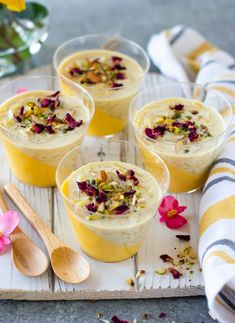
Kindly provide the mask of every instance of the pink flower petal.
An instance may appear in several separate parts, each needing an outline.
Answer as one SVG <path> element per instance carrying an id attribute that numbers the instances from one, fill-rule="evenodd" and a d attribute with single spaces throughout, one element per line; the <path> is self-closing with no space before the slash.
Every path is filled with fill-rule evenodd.
<path id="1" fill-rule="evenodd" d="M 167 212 L 174 209 L 177 209 L 178 205 L 179 205 L 178 202 L 173 196 L 169 195 L 165 197 L 164 197 L 161 204 L 159 208 L 159 212 L 161 216 L 167 216 Z"/>
<path id="2" fill-rule="evenodd" d="M 177 209 L 177 213 L 179 214 L 183 212 L 187 207 L 185 206 L 178 206 Z"/>
<path id="3" fill-rule="evenodd" d="M 27 92 L 27 89 L 22 87 L 23 88 L 19 88 L 16 92 L 18 94 L 25 92 Z"/>
<path id="4" fill-rule="evenodd" d="M 0 236 L 0 254 L 4 252 L 6 250 L 7 246 L 11 244 L 11 240 L 5 236 L 1 235 L 3 236 Z"/>
<path id="5" fill-rule="evenodd" d="M 0 217 L 0 234 L 7 236 L 16 228 L 19 222 L 19 218 L 20 219 L 17 213 L 18 212 L 12 211 L 11 210 L 5 213 L 1 216 Z"/>
<path id="6" fill-rule="evenodd" d="M 187 223 L 187 219 L 182 216 L 178 215 L 175 216 L 171 218 L 167 218 L 165 221 L 167 227 L 171 229 L 177 229 L 181 227 Z"/>

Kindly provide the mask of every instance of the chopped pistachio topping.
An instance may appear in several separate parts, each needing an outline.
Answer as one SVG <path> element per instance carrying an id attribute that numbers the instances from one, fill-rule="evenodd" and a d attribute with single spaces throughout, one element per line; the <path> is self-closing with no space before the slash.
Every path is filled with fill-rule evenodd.
<path id="1" fill-rule="evenodd" d="M 74 201 L 79 207 L 83 207 L 90 212 L 87 218 L 89 220 L 100 220 L 110 216 L 111 215 L 117 216 L 129 212 L 127 211 L 135 212 L 146 207 L 146 202 L 143 193 L 144 188 L 140 185 L 139 181 L 134 171 L 130 169 L 123 171 L 116 169 L 116 171 L 100 170 L 97 172 L 91 172 L 91 177 L 81 182 L 77 182 L 78 192 L 78 196 Z"/>
<path id="2" fill-rule="evenodd" d="M 38 134 L 43 133 L 54 134 L 57 132 L 61 132 L 65 133 L 74 129 L 81 126 L 83 122 L 83 120 L 76 121 L 70 113 L 66 112 L 63 118 L 58 118 L 56 114 L 61 105 L 60 96 L 60 90 L 50 95 L 39 98 L 36 100 L 26 101 L 23 105 L 14 107 L 13 120 L 18 123 L 19 123 L 22 128 L 27 128 L 27 130 Z"/>
<path id="3" fill-rule="evenodd" d="M 155 140 L 167 134 L 169 134 L 177 136 L 182 144 L 187 144 L 193 142 L 198 142 L 212 135 L 209 132 L 208 128 L 203 122 L 203 120 L 200 116 L 199 111 L 194 109 L 185 111 L 184 105 L 180 104 L 176 104 L 175 106 L 168 106 L 169 111 L 168 115 L 163 115 L 158 117 L 154 124 L 152 128 L 149 127 L 144 129 L 145 135 L 149 138 Z"/>
<path id="4" fill-rule="evenodd" d="M 167 270 L 165 269 L 167 268 L 157 268 L 155 271 L 156 274 L 163 275 L 165 274 Z"/>
<path id="5" fill-rule="evenodd" d="M 82 84 L 88 86 L 99 84 L 105 84 L 112 88 L 119 88 L 123 86 L 122 80 L 126 79 L 126 75 L 125 72 L 126 68 L 122 62 L 122 58 L 117 56 L 113 56 L 109 58 L 97 58 L 93 59 L 87 58 L 81 62 L 81 64 L 74 63 L 72 67 L 70 68 L 69 73 L 72 78 L 78 80 Z"/>

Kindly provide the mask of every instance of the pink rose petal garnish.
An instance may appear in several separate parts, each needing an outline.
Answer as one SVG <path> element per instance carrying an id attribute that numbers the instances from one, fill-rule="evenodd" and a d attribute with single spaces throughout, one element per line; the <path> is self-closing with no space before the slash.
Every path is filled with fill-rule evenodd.
<path id="1" fill-rule="evenodd" d="M 19 218 L 18 214 L 14 211 L 9 211 L 0 216 L 0 253 L 2 253 L 6 250 L 7 246 L 11 243 L 11 240 L 9 238 L 10 233 L 16 228 L 19 222 Z"/>
<path id="2" fill-rule="evenodd" d="M 179 214 L 181 213 L 188 207 L 184 206 L 180 206 L 178 200 L 173 197 L 174 196 L 169 195 L 164 198 L 163 199 L 161 204 L 158 210 L 161 217 L 160 218 L 160 222 L 165 222 L 166 226 L 171 229 L 177 229 L 181 227 L 187 223 L 187 220 L 181 215 Z"/>

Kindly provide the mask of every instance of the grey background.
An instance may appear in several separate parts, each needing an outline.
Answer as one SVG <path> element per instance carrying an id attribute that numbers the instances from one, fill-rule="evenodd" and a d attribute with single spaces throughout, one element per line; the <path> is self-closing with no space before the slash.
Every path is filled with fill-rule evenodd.
<path id="1" fill-rule="evenodd" d="M 51 24 L 49 37 L 39 54 L 35 55 L 32 60 L 33 67 L 51 63 L 53 53 L 57 46 L 68 39 L 79 35 L 95 33 L 118 33 L 137 42 L 145 47 L 151 35 L 163 29 L 168 28 L 176 24 L 184 24 L 198 29 L 210 41 L 235 55 L 235 14 L 235 0 L 92 0 L 46 0 L 47 5 L 51 13 Z M 214 322 L 209 316 L 205 297 L 190 297 L 191 298 L 137 300 L 109 301 L 98 301 L 94 302 L 86 301 L 35 302 L 17 301 L 0 301 L 0 322 L 86 322 L 90 323 L 97 322 L 96 313 L 101 311 L 109 318 L 115 314 L 124 319 L 129 319 L 131 323 L 137 317 L 141 323 L 146 321 L 140 320 L 145 312 L 151 313 L 151 319 L 145 322 L 182 323 L 190 322 L 195 323 Z M 159 320 L 158 315 L 163 311 L 167 313 L 167 317 Z"/>

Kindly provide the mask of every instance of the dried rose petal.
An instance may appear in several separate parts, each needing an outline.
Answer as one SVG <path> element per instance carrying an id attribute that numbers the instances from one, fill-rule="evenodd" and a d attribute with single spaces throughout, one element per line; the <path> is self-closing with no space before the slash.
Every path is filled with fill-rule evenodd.
<path id="1" fill-rule="evenodd" d="M 103 202 L 106 202 L 108 198 L 107 197 L 106 193 L 103 191 L 99 191 L 99 195 L 96 199 L 97 203 L 99 203 L 99 204 Z"/>
<path id="2" fill-rule="evenodd" d="M 74 68 L 72 68 L 69 72 L 71 76 L 74 76 L 83 74 L 83 72 L 80 68 L 76 67 Z"/>
<path id="3" fill-rule="evenodd" d="M 178 128 L 183 128 L 184 127 L 184 123 L 183 123 L 176 121 L 172 123 L 172 126 L 174 126 Z"/>
<path id="4" fill-rule="evenodd" d="M 19 114 L 19 116 L 23 116 L 24 112 L 24 107 L 23 105 L 20 109 Z"/>
<path id="5" fill-rule="evenodd" d="M 164 126 L 160 126 L 160 125 L 156 127 L 153 129 L 154 134 L 158 137 L 160 134 L 161 138 L 163 136 L 165 131 L 165 127 Z"/>
<path id="6" fill-rule="evenodd" d="M 128 321 L 126 320 L 122 320 L 117 317 L 118 316 L 113 316 L 111 319 L 111 323 L 128 323 Z"/>
<path id="7" fill-rule="evenodd" d="M 113 63 L 118 63 L 122 61 L 122 58 L 117 56 L 112 56 L 111 58 Z"/>
<path id="8" fill-rule="evenodd" d="M 117 169 L 116 172 L 118 176 L 119 179 L 123 181 L 126 181 L 126 178 L 127 176 L 123 174 L 121 174 Z"/>
<path id="9" fill-rule="evenodd" d="M 179 271 L 174 268 L 170 268 L 172 267 L 168 268 L 168 270 L 172 275 L 174 279 L 179 279 L 182 275 Z"/>
<path id="10" fill-rule="evenodd" d="M 123 84 L 122 83 L 118 83 L 113 81 L 111 85 L 111 88 L 118 88 L 123 86 Z"/>
<path id="11" fill-rule="evenodd" d="M 170 109 L 178 111 L 182 110 L 184 107 L 185 106 L 181 104 L 177 104 L 174 106 L 170 107 Z"/>
<path id="12" fill-rule="evenodd" d="M 123 204 L 119 206 L 114 210 L 114 212 L 117 216 L 118 215 L 122 214 L 128 210 L 130 208 L 125 204 Z"/>
<path id="13" fill-rule="evenodd" d="M 46 127 L 45 125 L 45 128 L 49 134 L 54 134 L 55 132 L 55 131 L 52 127 L 51 125 L 47 125 Z"/>
<path id="14" fill-rule="evenodd" d="M 51 124 L 54 120 L 55 122 L 56 116 L 56 114 L 51 117 L 47 118 L 47 123 Z"/>
<path id="15" fill-rule="evenodd" d="M 190 141 L 191 142 L 195 141 L 198 137 L 199 136 L 197 132 L 194 130 L 189 133 L 188 137 Z"/>
<path id="16" fill-rule="evenodd" d="M 166 254 L 162 254 L 161 256 L 160 254 L 160 260 L 161 258 L 163 262 L 168 262 L 172 263 L 173 262 L 173 258 Z"/>
<path id="17" fill-rule="evenodd" d="M 69 129 L 67 130 L 72 130 L 76 128 L 77 127 L 81 126 L 83 122 L 82 120 L 78 121 L 75 120 L 71 115 L 72 114 L 67 113 L 64 119 L 69 125 Z"/>
<path id="18" fill-rule="evenodd" d="M 157 137 L 154 132 L 153 129 L 149 128 L 145 128 L 145 132 L 146 136 L 150 138 L 151 139 L 156 139 Z"/>
<path id="19" fill-rule="evenodd" d="M 166 313 L 162 312 L 161 312 L 158 317 L 161 318 L 161 319 L 166 317 Z"/>
<path id="20" fill-rule="evenodd" d="M 14 113 L 14 117 L 20 124 L 22 121 L 22 120 L 20 116 L 19 115 L 15 115 Z"/>
<path id="21" fill-rule="evenodd" d="M 136 178 L 135 173 L 133 170 L 128 170 L 127 173 L 127 178 L 133 181 L 133 183 L 135 186 L 139 184 L 139 180 Z"/>
<path id="22" fill-rule="evenodd" d="M 92 196 L 97 195 L 99 194 L 99 190 L 94 187 L 90 184 L 88 184 L 87 189 L 86 188 L 85 192 L 88 196 Z"/>
<path id="23" fill-rule="evenodd" d="M 79 189 L 84 192 L 88 187 L 88 185 L 87 181 L 82 181 L 84 182 L 76 182 Z"/>
<path id="24" fill-rule="evenodd" d="M 129 197 L 134 195 L 136 192 L 135 190 L 131 190 L 124 193 L 125 198 L 126 197 Z"/>
<path id="25" fill-rule="evenodd" d="M 31 130 L 36 133 L 40 133 L 43 132 L 44 128 L 45 130 L 45 126 L 41 124 L 34 124 L 33 126 L 32 124 Z"/>
<path id="26" fill-rule="evenodd" d="M 115 64 L 114 65 L 112 68 L 112 70 L 126 70 L 126 67 L 121 65 L 122 64 L 117 64 L 119 63 Z"/>
<path id="27" fill-rule="evenodd" d="M 60 91 L 57 91 L 55 92 L 48 97 L 57 97 L 60 93 Z"/>
<path id="28" fill-rule="evenodd" d="M 41 107 L 52 107 L 54 105 L 54 101 L 50 99 L 46 98 L 39 98 L 38 101 L 40 103 Z"/>
<path id="29" fill-rule="evenodd" d="M 190 241 L 190 235 L 183 235 L 179 234 L 175 236 L 180 240 L 186 241 Z"/>
<path id="30" fill-rule="evenodd" d="M 145 132 L 146 136 L 150 138 L 155 140 L 159 136 L 163 136 L 165 131 L 165 127 L 163 126 L 158 126 L 153 129 L 149 128 L 145 128 Z"/>
<path id="31" fill-rule="evenodd" d="M 117 79 L 120 80 L 124 80 L 125 78 L 125 77 L 124 73 L 119 72 L 116 76 Z"/>
<path id="32" fill-rule="evenodd" d="M 97 210 L 97 208 L 94 203 L 89 203 L 91 204 L 86 205 L 87 210 L 91 212 L 96 212 Z"/>

